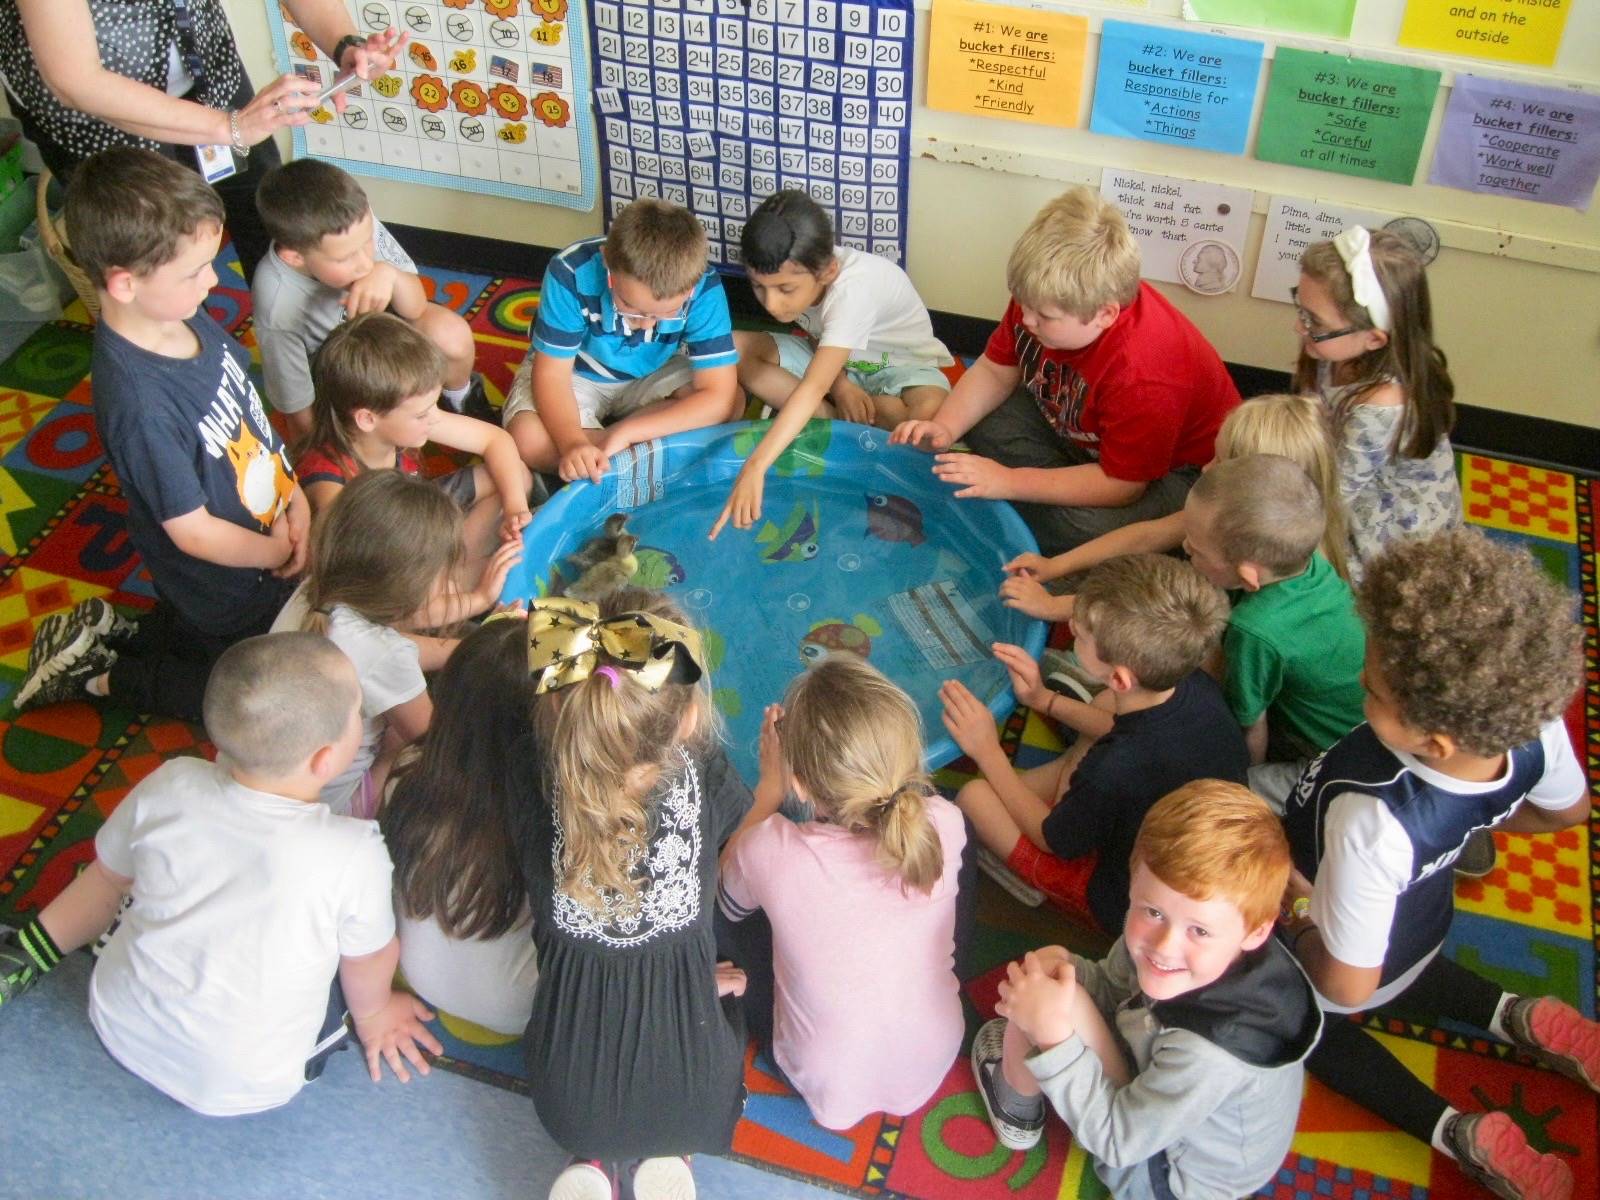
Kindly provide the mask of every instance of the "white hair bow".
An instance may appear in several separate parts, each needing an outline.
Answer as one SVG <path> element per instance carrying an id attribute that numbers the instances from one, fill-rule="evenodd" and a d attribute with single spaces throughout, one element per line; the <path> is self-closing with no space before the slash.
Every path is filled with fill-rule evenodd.
<path id="1" fill-rule="evenodd" d="M 1346 229 L 1332 241 L 1350 277 L 1354 299 L 1366 310 L 1374 327 L 1385 332 L 1391 332 L 1392 326 L 1389 305 L 1373 265 L 1370 250 L 1370 234 L 1366 228 L 1358 225 Z"/>

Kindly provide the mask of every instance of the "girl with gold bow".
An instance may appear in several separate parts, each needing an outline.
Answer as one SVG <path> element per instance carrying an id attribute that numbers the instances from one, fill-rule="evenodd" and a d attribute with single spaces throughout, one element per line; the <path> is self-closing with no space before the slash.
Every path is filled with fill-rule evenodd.
<path id="1" fill-rule="evenodd" d="M 543 1126 L 574 1158 L 550 1196 L 610 1195 L 619 1174 L 630 1174 L 636 1197 L 694 1195 L 687 1154 L 727 1152 L 743 1101 L 743 1023 L 722 1007 L 722 997 L 743 991 L 742 975 L 717 965 L 712 922 L 718 851 L 749 809 L 752 798 L 717 741 L 700 635 L 665 595 L 626 588 L 593 603 L 562 598 L 533 600 L 527 618 L 526 660 L 534 682 L 533 727 L 542 749 L 549 800 L 520 838 L 541 973 L 525 1043 L 533 1099 Z"/>

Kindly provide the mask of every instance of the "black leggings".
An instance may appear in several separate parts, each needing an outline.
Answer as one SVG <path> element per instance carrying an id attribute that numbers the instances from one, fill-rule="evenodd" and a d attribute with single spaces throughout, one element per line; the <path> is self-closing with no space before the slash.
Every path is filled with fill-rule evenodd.
<path id="1" fill-rule="evenodd" d="M 1327 1012 L 1321 1041 L 1307 1060 L 1307 1068 L 1319 1081 L 1427 1144 L 1449 1104 L 1418 1079 L 1358 1023 L 1341 1014 Z M 1431 1024 L 1444 1015 L 1488 1032 L 1502 994 L 1502 987 L 1451 961 L 1440 952 L 1406 991 L 1379 1010 L 1386 1015 Z"/>

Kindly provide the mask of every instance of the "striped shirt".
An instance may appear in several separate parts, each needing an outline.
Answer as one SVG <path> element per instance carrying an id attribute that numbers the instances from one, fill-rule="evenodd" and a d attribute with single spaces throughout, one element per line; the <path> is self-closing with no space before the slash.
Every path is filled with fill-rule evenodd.
<path id="1" fill-rule="evenodd" d="M 647 330 L 634 329 L 616 313 L 602 252 L 605 238 L 597 237 L 575 243 L 553 258 L 545 273 L 531 342 L 535 351 L 558 358 L 575 359 L 574 372 L 581 377 L 606 383 L 645 378 L 664 366 L 673 355 L 684 351 L 696 371 L 737 364 L 730 315 L 720 279 L 710 268 L 705 271 L 681 314 L 658 320 Z"/>

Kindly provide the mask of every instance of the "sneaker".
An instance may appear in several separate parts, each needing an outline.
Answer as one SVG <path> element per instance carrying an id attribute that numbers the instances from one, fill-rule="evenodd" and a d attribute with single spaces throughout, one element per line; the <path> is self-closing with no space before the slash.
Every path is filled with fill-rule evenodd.
<path id="1" fill-rule="evenodd" d="M 1498 1111 L 1485 1113 L 1458 1113 L 1447 1122 L 1443 1136 L 1464 1175 L 1504 1200 L 1570 1200 L 1574 1190 L 1574 1179 L 1568 1166 L 1557 1156 L 1538 1152 L 1528 1145 L 1522 1129 L 1506 1114 Z"/>
<path id="2" fill-rule="evenodd" d="M 1454 875 L 1465 878 L 1481 878 L 1492 872 L 1496 864 L 1497 850 L 1491 829 L 1476 829 L 1470 834 L 1453 866 Z"/>
<path id="3" fill-rule="evenodd" d="M 697 1194 L 695 1182 L 688 1157 L 658 1157 L 642 1160 L 631 1171 L 631 1189 L 634 1200 L 694 1200 Z"/>
<path id="4" fill-rule="evenodd" d="M 1593 1090 L 1600 1091 L 1600 1024 L 1586 1018 L 1576 1009 L 1553 997 L 1526 998 L 1520 996 L 1507 1006 L 1502 1023 L 1513 1044 L 1563 1074 L 1583 1083 Z"/>
<path id="5" fill-rule="evenodd" d="M 1045 894 L 1032 886 L 1011 870 L 999 856 L 985 846 L 980 846 L 976 848 L 977 863 L 980 869 L 1019 902 L 1029 907 L 1040 907 L 1046 899 Z"/>
<path id="6" fill-rule="evenodd" d="M 1046 649 L 1040 659 L 1040 667 L 1047 684 L 1064 694 L 1089 702 L 1107 686 L 1091 674 L 1073 650 Z"/>
<path id="7" fill-rule="evenodd" d="M 488 398 L 484 378 L 481 373 L 473 372 L 470 379 L 468 390 L 462 401 L 460 413 L 466 416 L 485 421 L 496 426 L 500 425 L 501 417 L 500 410 L 494 407 Z"/>
<path id="8" fill-rule="evenodd" d="M 619 1194 L 616 1178 L 609 1165 L 597 1160 L 580 1160 L 574 1159 L 555 1180 L 548 1193 L 548 1200 L 618 1200 Z"/>
<path id="9" fill-rule="evenodd" d="M 30 709 L 87 697 L 85 686 L 89 680 L 106 671 L 117 659 L 117 653 L 102 642 L 96 629 L 84 623 L 71 624 L 72 614 L 67 614 L 71 637 L 49 654 L 30 652 L 30 662 L 22 683 L 13 700 L 14 711 L 20 713 Z M 54 629 L 49 632 L 52 638 L 68 637 L 67 630 Z"/>
<path id="10" fill-rule="evenodd" d="M 1041 1138 L 1045 1120 L 1043 1101 L 1041 1096 L 1038 1115 L 1027 1119 L 1019 1119 L 1004 1111 L 1000 1103 L 995 1078 L 1001 1067 L 1006 1019 L 994 1018 L 982 1026 L 974 1038 L 971 1051 L 971 1068 L 990 1123 L 1000 1144 L 1012 1150 L 1026 1151 L 1037 1145 Z"/>
<path id="11" fill-rule="evenodd" d="M 13 931 L 0 940 L 0 1008 L 14 1001 L 34 986 L 42 974 L 32 956 L 20 943 L 18 934 Z"/>

